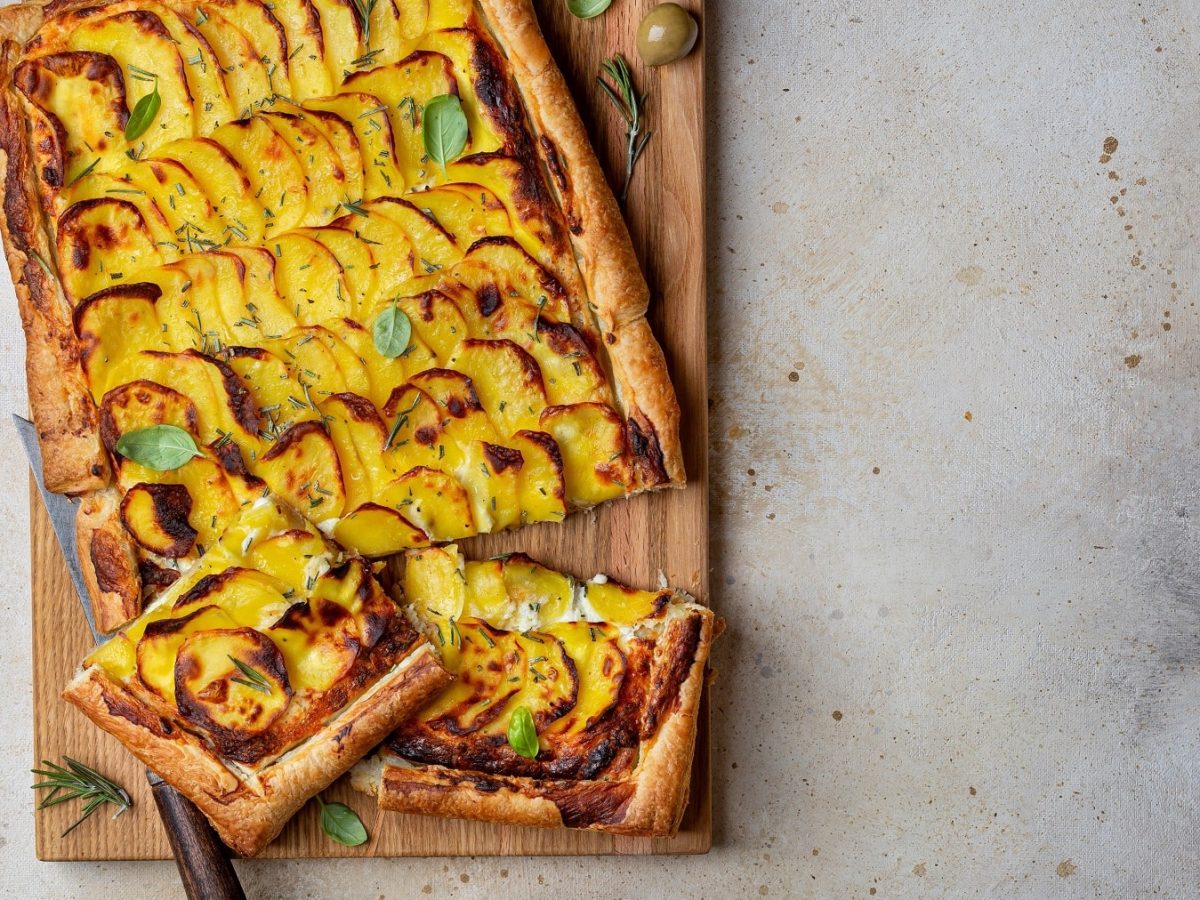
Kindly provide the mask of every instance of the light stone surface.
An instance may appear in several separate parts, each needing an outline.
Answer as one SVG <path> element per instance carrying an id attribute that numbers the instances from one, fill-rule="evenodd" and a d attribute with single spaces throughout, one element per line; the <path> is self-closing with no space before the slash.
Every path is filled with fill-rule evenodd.
<path id="1" fill-rule="evenodd" d="M 1200 6 L 1191 2 L 962 0 L 939 3 L 829 0 L 810 4 L 713 0 L 708 3 L 713 510 L 713 600 L 730 624 L 715 653 L 714 736 L 716 847 L 707 858 L 509 859 L 238 863 L 251 897 L 572 896 L 869 896 L 1194 896 L 1199 872 L 1196 708 L 1200 702 L 1200 506 L 1196 500 L 1200 354 L 1195 210 L 1200 208 Z M 7 592 L 0 596 L 7 711 L 0 735 L 0 886 L 13 897 L 181 896 L 172 864 L 39 864 L 32 853 L 29 613 L 23 462 L 7 413 L 24 408 L 21 334 L 6 282 L 0 334 L 0 463 L 11 485 L 0 497 Z M 1107 137 L 1119 141 L 1110 161 L 1099 162 Z"/>

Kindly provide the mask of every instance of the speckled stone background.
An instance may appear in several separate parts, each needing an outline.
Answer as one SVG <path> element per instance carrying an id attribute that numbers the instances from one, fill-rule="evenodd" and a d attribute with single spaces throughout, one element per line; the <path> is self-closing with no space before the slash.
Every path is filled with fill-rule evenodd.
<path id="1" fill-rule="evenodd" d="M 508 859 L 238 863 L 250 897 L 599 896 L 1196 896 L 1199 876 L 1197 709 L 1200 704 L 1200 468 L 1197 213 L 1200 203 L 1200 6 L 1192 2 L 958 0 L 946 2 L 710 0 L 705 24 L 709 56 L 710 240 L 714 599 L 730 626 L 715 652 L 714 730 L 715 849 L 706 858 Z M 22 339 L 6 281 L 0 337 L 0 465 L 10 476 L 0 518 L 16 528 L 4 541 L 1 650 L 7 703 L 0 740 L 0 886 L 16 897 L 181 896 L 172 864 L 42 864 L 32 853 L 26 506 L 22 458 L 7 412 L 23 409 Z"/>

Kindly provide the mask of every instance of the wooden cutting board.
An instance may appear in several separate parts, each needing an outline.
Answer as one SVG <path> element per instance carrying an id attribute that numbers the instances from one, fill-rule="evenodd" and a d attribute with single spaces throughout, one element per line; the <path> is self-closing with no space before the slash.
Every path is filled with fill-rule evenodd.
<path id="1" fill-rule="evenodd" d="M 620 50 L 634 66 L 635 80 L 649 95 L 646 112 L 653 136 L 635 174 L 626 214 L 652 292 L 651 325 L 663 345 L 683 411 L 683 444 L 689 484 L 685 490 L 642 496 L 571 517 L 565 522 L 461 542 L 466 554 L 480 558 L 520 548 L 553 567 L 587 578 L 600 570 L 634 586 L 654 587 L 661 576 L 704 601 L 708 598 L 706 344 L 703 45 L 683 61 L 659 70 L 642 70 L 633 41 L 638 21 L 654 0 L 617 0 L 609 11 L 592 21 L 575 20 L 566 10 L 564 0 L 538 0 L 540 23 L 577 100 L 610 180 L 624 170 L 623 132 L 615 111 L 594 83 L 600 60 Z M 135 806 L 114 822 L 102 810 L 65 838 L 59 836 L 73 821 L 79 805 L 73 802 L 35 813 L 37 856 L 44 860 L 166 859 L 171 854 L 140 765 L 118 744 L 58 697 L 90 646 L 90 638 L 49 521 L 34 486 L 31 503 L 35 761 L 68 755 L 95 766 L 128 788 Z M 378 812 L 373 799 L 352 790 L 344 779 L 324 794 L 357 810 L 373 838 L 361 848 L 343 848 L 322 835 L 315 803 L 302 810 L 261 857 L 637 854 L 706 852 L 712 843 L 708 715 L 705 701 L 693 770 L 691 800 L 679 835 L 671 839 L 624 838 L 566 829 L 533 829 Z M 682 0 L 700 19 L 703 42 L 702 0 Z"/>

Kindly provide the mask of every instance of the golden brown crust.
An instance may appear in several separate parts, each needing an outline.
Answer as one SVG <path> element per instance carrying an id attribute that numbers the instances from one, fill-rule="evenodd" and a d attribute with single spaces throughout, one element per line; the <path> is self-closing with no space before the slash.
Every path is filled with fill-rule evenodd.
<path id="1" fill-rule="evenodd" d="M 637 836 L 669 836 L 677 832 L 687 801 L 699 706 L 709 651 L 718 626 L 712 611 L 694 606 L 688 615 L 671 620 L 657 643 L 655 669 L 669 665 L 673 653 L 683 646 L 694 646 L 685 676 L 672 696 L 662 698 L 659 727 L 653 739 L 642 743 L 640 763 L 626 780 L 554 780 L 467 772 L 438 766 L 386 762 L 378 773 L 364 765 L 355 779 L 355 787 L 376 794 L 383 809 L 543 827 L 571 827 Z M 692 645 L 693 630 L 698 622 L 699 633 Z"/>
<path id="2" fill-rule="evenodd" d="M 606 180 L 565 81 L 548 48 L 529 0 L 478 0 L 489 25 L 505 55 L 539 139 L 535 142 L 564 212 L 579 265 L 613 365 L 620 401 L 630 419 L 645 418 L 652 430 L 669 483 L 657 486 L 682 487 L 686 481 L 679 432 L 679 408 L 661 349 L 645 321 L 650 296 L 617 202 Z"/>
<path id="3" fill-rule="evenodd" d="M 0 9 L 0 35 L 3 39 L 0 69 L 0 175 L 3 179 L 4 215 L 0 219 L 0 230 L 17 296 L 27 344 L 26 367 L 30 409 L 41 440 L 45 485 L 53 491 L 76 494 L 98 490 L 109 482 L 109 463 L 99 441 L 96 409 L 87 388 L 72 327 L 69 306 L 51 266 L 55 257 L 51 232 L 41 211 L 29 141 L 29 120 L 12 85 L 12 73 L 20 58 L 21 46 L 41 24 L 45 14 L 41 4 L 21 4 Z"/>
<path id="4" fill-rule="evenodd" d="M 112 631 L 138 614 L 141 608 L 141 578 L 132 542 L 120 518 L 120 498 L 115 490 L 110 489 L 87 496 L 83 499 L 76 517 L 77 545 L 80 549 L 79 562 L 91 599 L 96 627 L 101 632 Z"/>
<path id="5" fill-rule="evenodd" d="M 333 782 L 396 726 L 451 680 L 430 645 L 423 642 L 418 649 L 314 735 L 261 770 L 248 771 L 232 763 L 227 767 L 194 735 L 177 728 L 167 727 L 97 665 L 87 667 L 68 685 L 63 695 L 100 727 L 117 737 L 135 756 L 195 803 L 210 819 L 224 842 L 246 857 L 256 854 L 279 833 L 285 823 L 305 802 Z"/>

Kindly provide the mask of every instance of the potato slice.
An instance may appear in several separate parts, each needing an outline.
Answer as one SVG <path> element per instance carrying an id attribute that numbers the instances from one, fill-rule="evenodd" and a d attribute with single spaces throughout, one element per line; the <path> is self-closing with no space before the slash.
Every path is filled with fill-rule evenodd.
<path id="1" fill-rule="evenodd" d="M 188 522 L 192 507 L 192 499 L 186 487 L 179 484 L 142 483 L 132 486 L 122 499 L 120 510 L 121 519 L 126 528 L 139 544 L 154 553 L 169 558 L 181 558 L 191 551 L 198 533 Z"/>
<path id="2" fill-rule="evenodd" d="M 567 497 L 570 504 L 577 507 L 591 506 L 626 493 L 634 484 L 623 422 L 610 407 L 596 402 L 549 407 L 542 413 L 541 426 L 555 439 L 563 458 Z"/>
<path id="3" fill-rule="evenodd" d="M 214 629 L 226 629 L 236 627 L 232 619 L 216 605 L 208 604 L 194 609 L 179 617 L 157 619 L 148 623 L 136 645 L 136 671 L 141 682 L 153 692 L 171 704 L 175 702 L 175 665 L 178 651 L 187 638 L 199 632 Z"/>
<path id="4" fill-rule="evenodd" d="M 265 732 L 288 706 L 293 693 L 282 654 L 270 639 L 250 627 L 201 631 L 187 638 L 179 648 L 174 669 L 177 705 L 180 713 L 193 724 L 215 734 L 225 743 L 236 744 Z"/>
<path id="5" fill-rule="evenodd" d="M 74 304 L 99 290 L 132 280 L 138 270 L 163 263 L 163 257 L 148 226 L 135 205 L 126 200 L 115 198 L 100 198 L 75 203 L 63 213 L 58 222 L 57 247 L 60 277 L 67 295 Z"/>
<path id="6" fill-rule="evenodd" d="M 304 512 L 311 520 L 319 522 L 342 515 L 346 498 L 340 461 L 328 432 L 317 421 L 306 421 L 291 427 L 279 437 L 269 451 L 258 459 L 255 471 L 280 498 Z"/>

